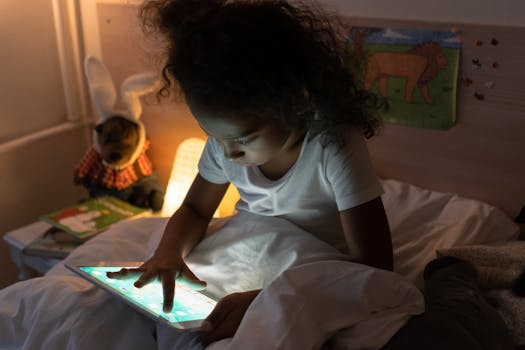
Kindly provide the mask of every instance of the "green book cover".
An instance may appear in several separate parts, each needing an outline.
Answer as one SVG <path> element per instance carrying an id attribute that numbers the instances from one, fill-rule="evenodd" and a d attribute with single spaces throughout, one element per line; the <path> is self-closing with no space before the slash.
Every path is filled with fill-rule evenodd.
<path id="1" fill-rule="evenodd" d="M 137 207 L 119 199 L 111 196 L 92 198 L 74 205 L 69 206 L 40 217 L 40 219 L 64 231 L 83 239 L 87 238 L 105 229 L 111 225 L 122 220 L 143 215 L 150 212 L 149 209 Z"/>

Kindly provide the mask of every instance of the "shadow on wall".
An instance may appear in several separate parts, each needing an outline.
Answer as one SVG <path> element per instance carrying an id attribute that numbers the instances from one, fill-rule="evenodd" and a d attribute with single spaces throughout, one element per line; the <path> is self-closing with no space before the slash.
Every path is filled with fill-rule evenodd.
<path id="1" fill-rule="evenodd" d="M 45 138 L 9 149 L 5 149 L 0 152 L 0 191 L 2 198 L 0 205 L 1 220 L 0 221 L 0 232 L 2 236 L 9 231 L 36 221 L 40 215 L 79 200 L 86 197 L 84 190 L 73 184 L 73 171 L 74 167 L 86 149 L 85 140 L 85 128 L 79 128 L 63 132 L 57 135 Z M 18 272 L 11 260 L 6 244 L 2 238 L 0 245 L 0 287 L 4 287 L 17 281 Z"/>

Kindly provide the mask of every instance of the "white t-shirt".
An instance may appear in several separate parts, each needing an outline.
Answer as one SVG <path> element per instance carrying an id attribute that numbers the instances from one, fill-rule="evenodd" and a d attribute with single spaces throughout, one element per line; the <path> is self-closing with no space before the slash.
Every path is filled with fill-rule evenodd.
<path id="1" fill-rule="evenodd" d="M 213 183 L 221 184 L 229 182 L 237 188 L 240 198 L 235 208 L 240 211 L 247 211 L 261 215 L 282 217 L 290 221 L 340 250 L 347 252 L 346 243 L 339 217 L 339 212 L 359 205 L 378 197 L 382 194 L 382 188 L 373 170 L 364 138 L 355 128 L 349 128 L 344 136 L 344 146 L 340 147 L 335 140 L 327 143 L 322 133 L 312 137 L 307 133 L 302 145 L 300 153 L 295 163 L 284 176 L 277 180 L 270 180 L 263 175 L 257 166 L 246 167 L 232 162 L 226 159 L 220 145 L 213 137 L 209 137 L 199 163 L 199 173 L 205 179 Z"/>

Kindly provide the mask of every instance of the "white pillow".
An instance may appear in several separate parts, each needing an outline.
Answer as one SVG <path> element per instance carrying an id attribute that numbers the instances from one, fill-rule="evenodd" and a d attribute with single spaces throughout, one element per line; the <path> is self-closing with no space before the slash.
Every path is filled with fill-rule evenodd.
<path id="1" fill-rule="evenodd" d="M 420 188 L 416 186 L 394 180 L 381 180 L 385 192 L 382 197 L 391 229 L 394 251 L 394 270 L 414 282 L 418 287 L 423 288 L 422 272 L 426 264 L 436 257 L 436 250 L 462 245 L 482 244 L 507 241 L 517 239 L 519 232 L 518 226 L 499 209 L 481 201 L 460 197 L 454 194 L 437 192 Z"/>

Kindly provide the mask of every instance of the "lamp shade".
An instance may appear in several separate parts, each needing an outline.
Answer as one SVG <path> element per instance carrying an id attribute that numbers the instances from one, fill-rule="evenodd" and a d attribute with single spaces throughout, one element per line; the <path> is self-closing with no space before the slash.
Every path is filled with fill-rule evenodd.
<path id="1" fill-rule="evenodd" d="M 193 180 L 198 172 L 198 162 L 205 145 L 205 141 L 200 138 L 190 138 L 183 141 L 179 146 L 176 152 L 172 169 L 166 191 L 164 203 L 162 210 L 162 216 L 171 216 L 177 208 L 181 205 L 186 194 L 190 187 Z"/>
<path id="2" fill-rule="evenodd" d="M 164 203 L 161 214 L 163 216 L 171 216 L 182 203 L 194 179 L 198 172 L 198 163 L 206 142 L 200 138 L 190 138 L 183 141 L 177 149 L 174 160 L 165 196 Z M 227 191 L 217 210 L 213 217 L 222 217 L 232 215 L 235 210 L 235 204 L 239 198 L 237 190 L 231 185 Z"/>

